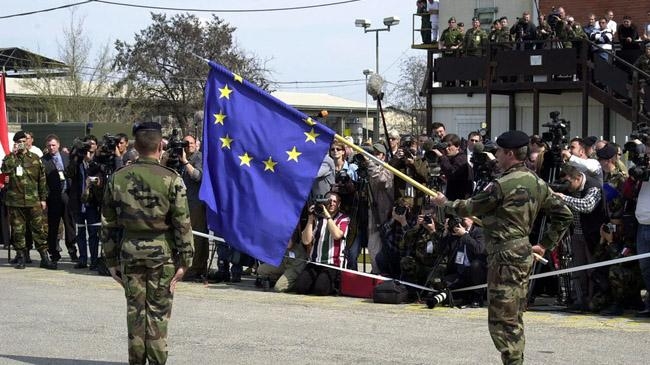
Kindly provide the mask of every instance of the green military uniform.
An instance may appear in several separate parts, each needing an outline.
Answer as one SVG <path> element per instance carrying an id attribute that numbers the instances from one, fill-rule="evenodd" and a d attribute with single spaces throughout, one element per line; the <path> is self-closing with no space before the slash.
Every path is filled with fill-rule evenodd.
<path id="1" fill-rule="evenodd" d="M 402 279 L 422 285 L 425 285 L 430 273 L 434 268 L 439 271 L 439 275 L 433 275 L 437 278 L 443 277 L 446 271 L 445 261 L 447 256 L 442 246 L 440 234 L 436 232 L 430 233 L 425 227 L 418 226 L 406 232 L 403 238 L 398 244 L 401 253 L 400 266 L 402 274 Z M 441 284 L 440 279 L 438 282 L 429 284 Z M 436 289 L 443 289 L 443 287 L 436 287 Z"/>
<path id="2" fill-rule="evenodd" d="M 463 48 L 466 55 L 473 56 L 481 56 L 483 53 L 486 45 L 487 39 L 487 33 L 483 29 L 479 28 L 470 28 L 466 33 L 464 37 Z"/>
<path id="3" fill-rule="evenodd" d="M 22 152 L 12 152 L 4 158 L 1 169 L 2 173 L 8 175 L 9 180 L 5 197 L 5 204 L 8 208 L 11 230 L 12 241 L 17 253 L 18 264 L 15 268 L 24 268 L 24 261 L 26 246 L 25 236 L 26 226 L 30 228 L 35 246 L 41 255 L 41 267 L 56 269 L 56 265 L 50 263 L 47 255 L 46 228 L 44 220 L 44 213 L 40 203 L 46 201 L 48 192 L 44 167 L 39 157 L 33 153 L 26 150 Z M 14 141 L 18 142 L 16 137 L 25 137 L 22 131 L 15 134 Z"/>
<path id="4" fill-rule="evenodd" d="M 193 255 L 193 240 L 185 187 L 179 174 L 173 170 L 160 165 L 157 160 L 140 156 L 137 162 L 117 170 L 110 179 L 105 190 L 102 212 L 102 241 L 108 267 L 116 267 L 120 262 L 127 304 L 127 320 L 129 343 L 129 363 L 134 364 L 144 364 L 148 358 L 149 363 L 164 364 L 167 359 L 167 324 L 171 314 L 173 295 L 170 291 L 170 283 L 176 271 L 172 257 L 180 267 L 190 267 Z"/>
<path id="5" fill-rule="evenodd" d="M 463 42 L 463 34 L 460 29 L 456 28 L 446 28 L 442 33 L 440 37 L 440 41 L 444 46 L 443 56 L 446 57 L 450 56 L 454 56 L 455 50 L 450 47 L 457 46 L 461 46 Z"/>
<path id="6" fill-rule="evenodd" d="M 523 163 L 517 163 L 505 171 L 501 177 L 495 180 L 473 198 L 445 203 L 445 212 L 459 216 L 476 216 L 482 219 L 483 227 L 485 232 L 488 255 L 488 312 L 489 330 L 494 344 L 500 352 L 504 364 L 522 364 L 525 342 L 523 320 L 523 312 L 526 306 L 528 281 L 533 261 L 531 246 L 528 239 L 534 221 L 539 211 L 544 211 L 550 224 L 539 244 L 549 250 L 555 246 L 572 221 L 573 216 L 569 208 L 556 197 L 546 183 L 525 167 Z M 499 147 L 512 149 L 525 146 L 528 142 L 528 135 L 519 131 L 510 131 L 501 135 L 497 141 Z"/>
<path id="7" fill-rule="evenodd" d="M 646 73 L 650 74 L 650 57 L 647 52 L 646 52 L 639 57 L 635 63 L 634 66 L 638 68 L 642 71 Z M 646 46 L 646 50 L 647 48 L 649 46 Z"/>
<path id="8" fill-rule="evenodd" d="M 553 32 L 553 30 L 548 23 L 544 20 L 537 28 L 537 39 L 543 41 L 551 39 Z"/>

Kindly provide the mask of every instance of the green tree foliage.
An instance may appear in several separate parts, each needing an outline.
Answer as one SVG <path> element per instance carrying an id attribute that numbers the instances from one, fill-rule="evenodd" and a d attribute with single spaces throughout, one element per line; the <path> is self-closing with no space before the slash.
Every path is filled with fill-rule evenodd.
<path id="1" fill-rule="evenodd" d="M 168 17 L 164 14 L 151 13 L 153 23 L 136 35 L 132 44 L 119 40 L 115 43 L 117 54 L 115 61 L 115 70 L 123 72 L 124 76 L 117 84 L 118 92 L 132 100 L 138 100 L 146 105 L 150 115 L 172 115 L 184 131 L 188 131 L 196 111 L 203 110 L 203 92 L 209 67 L 203 59 L 214 60 L 263 88 L 268 88 L 269 84 L 265 77 L 267 73 L 263 63 L 256 58 L 248 55 L 236 46 L 233 41 L 233 34 L 236 29 L 215 15 L 207 21 L 188 13 Z"/>

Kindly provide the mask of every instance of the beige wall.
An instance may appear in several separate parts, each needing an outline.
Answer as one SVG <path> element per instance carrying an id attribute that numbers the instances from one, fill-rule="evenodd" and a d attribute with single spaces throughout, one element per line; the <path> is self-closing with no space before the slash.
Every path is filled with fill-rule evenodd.
<path id="1" fill-rule="evenodd" d="M 561 118 L 571 121 L 570 135 L 573 137 L 582 134 L 581 93 L 564 93 L 560 95 L 540 94 L 540 131 L 533 131 L 532 124 L 533 117 L 532 94 L 517 94 L 516 99 L 516 124 L 518 129 L 530 134 L 544 132 L 549 130 L 541 125 L 549 121 L 549 112 L 559 110 Z M 433 121 L 443 122 L 446 126 L 448 133 L 454 133 L 466 138 L 468 132 L 479 128 L 481 122 L 485 120 L 485 96 L 475 94 L 472 98 L 463 94 L 459 95 L 433 95 Z M 490 133 L 493 138 L 508 130 L 508 96 L 494 95 L 492 101 L 492 129 Z M 588 135 L 601 136 L 602 132 L 603 109 L 602 104 L 590 98 L 588 124 Z M 617 142 L 623 143 L 631 131 L 632 123 L 619 115 L 612 113 L 612 132 Z M 602 136 L 606 139 L 611 139 L 612 136 Z"/>

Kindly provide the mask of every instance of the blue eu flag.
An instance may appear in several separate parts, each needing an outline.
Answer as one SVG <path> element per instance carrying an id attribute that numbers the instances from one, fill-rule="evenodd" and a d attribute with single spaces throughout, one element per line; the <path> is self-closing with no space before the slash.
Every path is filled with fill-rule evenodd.
<path id="1" fill-rule="evenodd" d="M 231 246 L 260 260 L 276 266 L 281 263 L 288 242 L 299 220 L 300 214 L 322 162 L 334 137 L 334 132 L 301 112 L 287 105 L 220 65 L 210 61 L 211 68 L 205 89 L 204 127 L 202 147 L 203 157 L 203 175 L 199 196 L 208 205 L 208 227 L 224 238 Z"/>

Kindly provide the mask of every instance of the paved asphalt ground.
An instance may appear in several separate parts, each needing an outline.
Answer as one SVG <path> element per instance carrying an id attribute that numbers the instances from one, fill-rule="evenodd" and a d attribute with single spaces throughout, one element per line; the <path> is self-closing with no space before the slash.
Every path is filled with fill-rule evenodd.
<path id="1" fill-rule="evenodd" d="M 251 277 L 238 284 L 213 284 L 181 283 L 177 290 L 169 336 L 170 364 L 499 364 L 499 355 L 493 346 L 487 330 L 486 309 L 462 309 L 442 307 L 429 310 L 423 305 L 379 305 L 367 300 L 342 297 L 313 297 L 265 292 L 255 289 Z M 6 251 L 0 251 L 0 307 L 3 313 L 0 322 L 0 364 L 109 365 L 127 363 L 125 300 L 121 288 L 109 278 L 98 276 L 86 270 L 74 270 L 70 262 L 61 262 L 59 271 L 49 271 L 37 268 L 38 260 L 25 270 L 14 270 L 7 262 Z M 631 315 L 617 318 L 530 311 L 525 314 L 527 340 L 526 359 L 528 364 L 647 364 L 650 357 L 650 321 L 634 319 Z"/>

